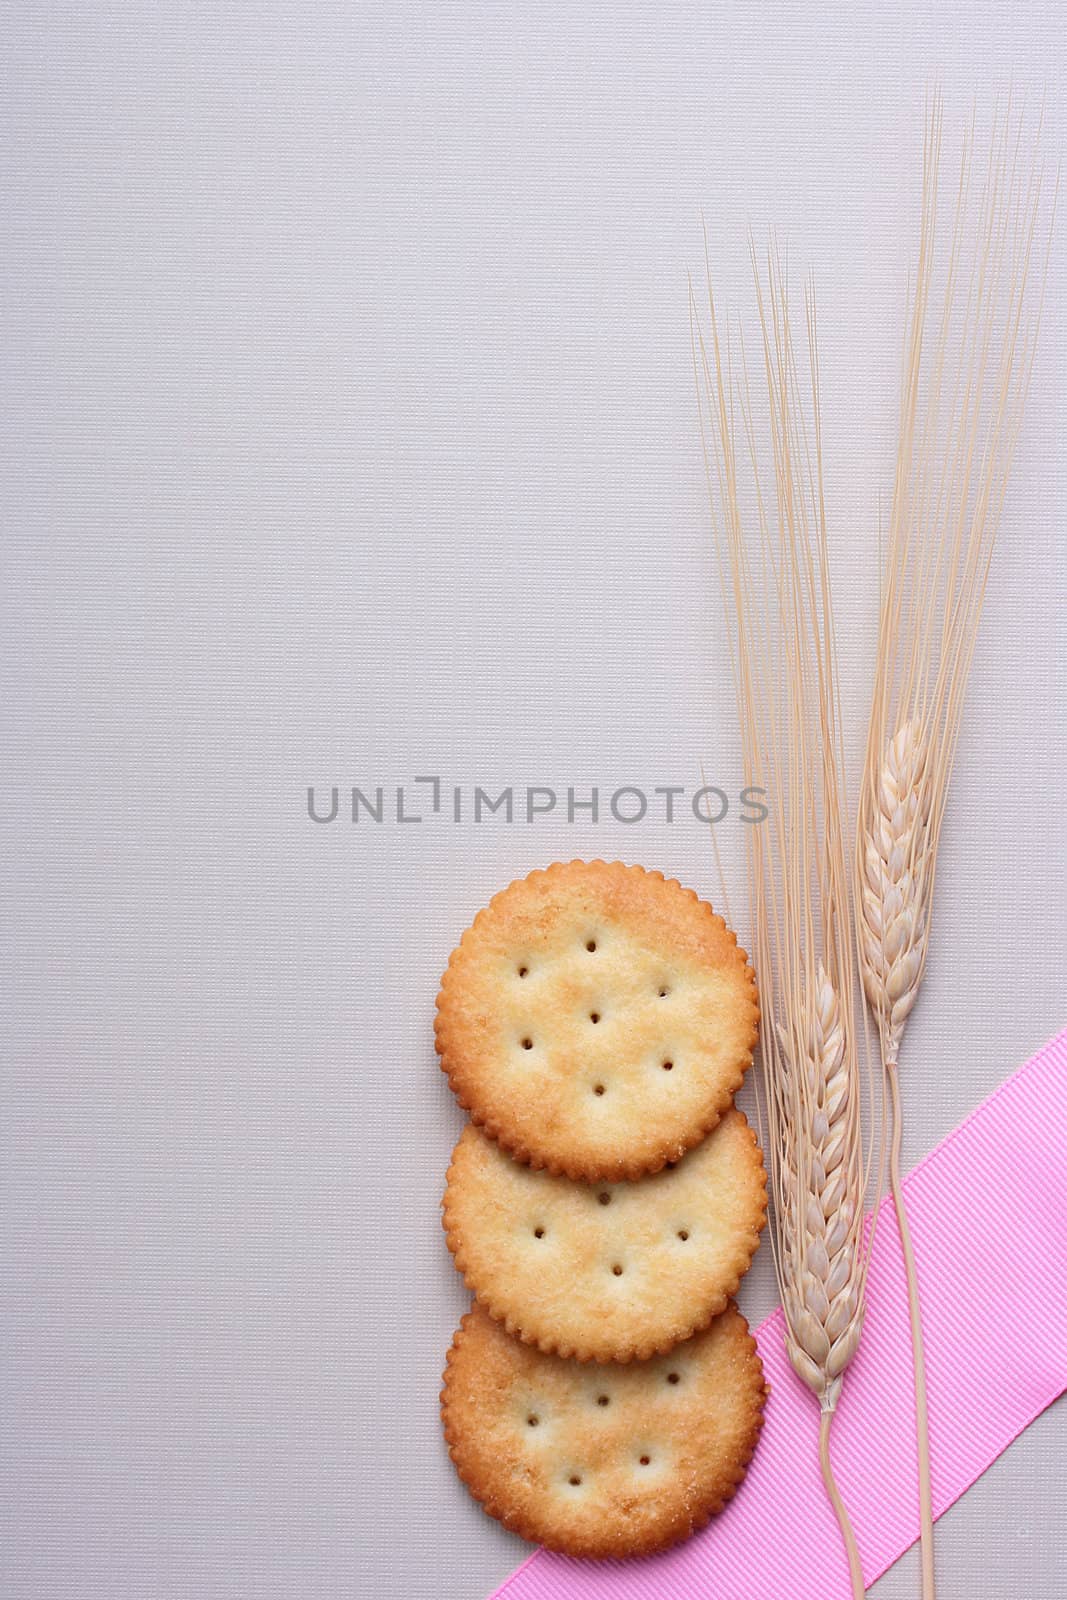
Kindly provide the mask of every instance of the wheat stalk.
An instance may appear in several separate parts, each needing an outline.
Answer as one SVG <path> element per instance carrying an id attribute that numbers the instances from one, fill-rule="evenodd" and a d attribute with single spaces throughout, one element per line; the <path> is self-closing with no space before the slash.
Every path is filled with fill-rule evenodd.
<path id="1" fill-rule="evenodd" d="M 918 268 L 906 340 L 898 449 L 880 622 L 878 660 L 858 818 L 855 865 L 862 985 L 878 1026 L 891 1118 L 889 1174 L 907 1281 L 913 1352 L 924 1600 L 934 1598 L 933 1523 L 925 1369 L 918 1279 L 901 1182 L 902 1113 L 897 1068 L 902 1035 L 922 982 L 930 927 L 939 836 L 991 556 L 1030 377 L 1043 294 L 1027 292 L 1041 200 L 1040 127 L 1030 160 L 1024 159 L 1024 118 L 994 111 L 984 181 L 973 205 L 974 125 L 964 142 L 940 313 L 931 315 L 942 120 L 941 96 L 935 96 L 927 114 Z M 924 361 L 924 338 L 933 319 L 933 352 Z"/>
<path id="2" fill-rule="evenodd" d="M 860 1341 L 868 1258 L 862 1223 L 871 1152 L 864 1153 L 860 1116 L 862 1082 L 854 1000 L 856 980 L 845 828 L 835 650 L 823 497 L 817 345 L 813 291 L 805 295 L 810 393 L 805 401 L 798 372 L 784 270 L 772 247 L 764 281 L 753 252 L 773 473 L 773 493 L 762 484 L 757 439 L 763 423 L 751 394 L 743 341 L 736 375 L 729 344 L 723 347 L 710 280 L 706 339 L 691 295 L 694 361 L 713 525 L 728 613 L 746 783 L 765 792 L 769 816 L 749 833 L 749 871 L 755 926 L 752 946 L 761 991 L 763 1094 L 773 1199 L 772 1231 L 790 1361 L 820 1403 L 819 1455 L 824 1484 L 841 1528 L 854 1596 L 863 1597 L 864 1586 L 857 1543 L 833 1475 L 828 1443 L 845 1370 Z M 751 478 L 745 515 L 739 472 Z"/>

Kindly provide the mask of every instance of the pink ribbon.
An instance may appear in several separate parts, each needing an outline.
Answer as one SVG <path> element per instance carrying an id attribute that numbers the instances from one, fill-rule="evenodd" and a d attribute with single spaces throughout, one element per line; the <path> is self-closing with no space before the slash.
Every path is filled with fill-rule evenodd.
<path id="1" fill-rule="evenodd" d="M 996 1090 L 907 1177 L 905 1188 L 921 1284 L 927 1365 L 935 1517 L 945 1511 L 1067 1386 L 1067 1029 Z M 759 1347 L 772 1391 L 760 1446 L 739 1496 L 700 1535 L 664 1555 L 624 1562 L 590 1563 L 536 1551 L 496 1592 L 494 1600 L 825 1600 L 848 1600 L 850 1588 L 840 1537 L 822 1490 L 817 1458 L 818 1405 L 792 1372 L 784 1352 L 779 1311 L 758 1329 Z M 870 1269 L 867 1319 L 859 1353 L 847 1373 L 832 1442 L 835 1468 L 855 1525 L 869 1585 L 919 1537 L 911 1362 L 903 1268 L 894 1220 L 887 1200 L 880 1213 Z"/>

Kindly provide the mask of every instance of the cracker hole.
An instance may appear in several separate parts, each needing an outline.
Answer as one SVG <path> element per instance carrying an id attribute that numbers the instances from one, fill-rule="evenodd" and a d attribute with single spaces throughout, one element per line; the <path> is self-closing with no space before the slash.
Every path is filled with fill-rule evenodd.
<path id="1" fill-rule="evenodd" d="M 662 1069 L 665 1071 L 672 1071 L 674 1064 L 672 1060 L 668 1059 L 662 1062 Z"/>
<path id="2" fill-rule="evenodd" d="M 617 1263 L 613 1265 L 612 1270 L 613 1275 L 617 1277 L 622 1275 L 624 1270 L 621 1264 Z"/>
<path id="3" fill-rule="evenodd" d="M 598 1201 L 600 1205 L 605 1206 L 611 1203 L 612 1195 L 607 1191 L 603 1191 L 598 1194 Z"/>
<path id="4" fill-rule="evenodd" d="M 689 1239 L 689 1231 L 686 1229 L 680 1229 L 677 1233 L 678 1239 L 684 1242 Z"/>
<path id="5" fill-rule="evenodd" d="M 529 1427 L 535 1427 L 539 1425 L 540 1419 L 538 1415 L 534 1414 L 530 1414 L 527 1418 L 527 1423 Z"/>
<path id="6" fill-rule="evenodd" d="M 673 1385 L 677 1385 L 680 1381 L 680 1376 L 678 1372 L 671 1372 L 667 1374 L 667 1383 Z"/>
<path id="7" fill-rule="evenodd" d="M 533 1042 L 531 1037 L 527 1036 L 521 1040 L 521 1045 L 524 1050 L 529 1050 L 533 1048 Z"/>
<path id="8" fill-rule="evenodd" d="M 595 953 L 597 949 L 597 943 L 595 939 L 588 939 L 585 947 L 588 953 Z"/>
<path id="9" fill-rule="evenodd" d="M 594 1086 L 594 1094 L 602 1097 L 605 1092 L 605 1087 L 603 1083 L 599 1083 Z"/>
<path id="10" fill-rule="evenodd" d="M 648 1466 L 651 1460 L 650 1455 L 644 1454 L 639 1457 L 639 1464 L 642 1466 Z"/>
<path id="11" fill-rule="evenodd" d="M 610 1397 L 606 1394 L 602 1394 L 597 1397 L 597 1404 L 601 1407 L 605 1407 L 609 1405 L 610 1401 Z"/>
<path id="12" fill-rule="evenodd" d="M 543 1238 L 545 1234 L 545 1230 L 543 1226 L 538 1226 L 533 1231 L 535 1238 L 539 1239 Z"/>
<path id="13" fill-rule="evenodd" d="M 517 970 L 517 974 L 520 979 L 527 977 L 529 969 L 525 966 L 520 966 Z"/>
<path id="14" fill-rule="evenodd" d="M 570 1474 L 568 1481 L 570 1485 L 575 1487 L 580 1486 L 582 1479 L 580 1475 L 576 1474 Z"/>
<path id="15" fill-rule="evenodd" d="M 663 985 L 658 990 L 658 997 L 663 998 L 668 996 L 670 991 L 668 986 Z"/>
<path id="16" fill-rule="evenodd" d="M 590 1013 L 589 1019 L 591 1023 L 595 1025 L 598 1024 L 601 1019 L 600 1013 L 595 1011 Z"/>

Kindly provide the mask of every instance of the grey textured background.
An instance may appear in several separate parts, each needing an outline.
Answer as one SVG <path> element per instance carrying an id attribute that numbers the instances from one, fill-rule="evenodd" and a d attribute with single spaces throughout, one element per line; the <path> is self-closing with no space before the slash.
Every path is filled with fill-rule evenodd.
<path id="1" fill-rule="evenodd" d="M 449 784 L 584 784 L 738 782 L 734 718 L 709 551 L 689 361 L 685 269 L 699 266 L 704 208 L 724 298 L 747 299 L 746 229 L 776 224 L 819 288 L 830 502 L 851 750 L 859 753 L 873 639 L 878 498 L 890 485 L 905 278 L 914 247 L 923 88 L 939 71 L 952 133 L 997 82 L 1048 97 L 1052 148 L 1063 142 L 1064 13 L 1059 5 L 591 5 L 52 3 L 2 7 L 3 573 L 2 1245 L 0 1591 L 5 1600 L 479 1599 L 525 1552 L 472 1505 L 454 1478 L 437 1435 L 437 1374 L 464 1297 L 441 1240 L 436 1204 L 459 1119 L 430 1049 L 435 982 L 458 932 L 497 886 L 560 855 L 621 854 L 718 893 L 707 835 L 691 821 L 485 823 L 315 827 L 305 816 L 306 785 L 389 785 L 436 772 Z M 989 594 L 943 851 L 933 959 L 908 1044 L 909 1160 L 915 1160 L 1066 1018 L 1065 988 L 1063 279 L 1057 263 L 1028 419 Z M 1049 1600 L 1066 1589 L 1064 1412 L 1055 1407 L 941 1523 L 942 1600 Z M 736 919 L 745 925 L 737 824 L 720 830 Z M 743 1290 L 750 1318 L 773 1304 L 767 1251 Z M 877 1600 L 915 1593 L 912 1556 L 876 1587 Z"/>

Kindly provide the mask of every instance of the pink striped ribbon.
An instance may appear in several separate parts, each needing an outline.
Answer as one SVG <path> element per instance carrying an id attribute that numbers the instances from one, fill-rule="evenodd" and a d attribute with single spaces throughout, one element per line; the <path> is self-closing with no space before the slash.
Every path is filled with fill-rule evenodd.
<path id="1" fill-rule="evenodd" d="M 908 1176 L 906 1194 L 921 1282 L 928 1378 L 935 1516 L 954 1503 L 1034 1418 L 1067 1388 L 1067 1029 L 1005 1082 Z M 745 1485 L 726 1511 L 693 1540 L 660 1556 L 626 1562 L 584 1563 L 537 1550 L 497 1591 L 494 1600 L 827 1600 L 848 1600 L 850 1590 L 839 1535 L 823 1494 L 817 1463 L 818 1406 L 793 1374 L 784 1353 L 779 1312 L 757 1330 L 760 1350 L 772 1390 L 762 1439 Z M 887 1200 L 882 1206 L 871 1263 L 867 1320 L 860 1352 L 849 1370 L 834 1428 L 834 1464 L 855 1524 L 869 1585 L 919 1537 L 912 1379 L 903 1270 L 897 1234 Z M 990 1314 L 1009 1303 L 1011 1315 Z"/>

